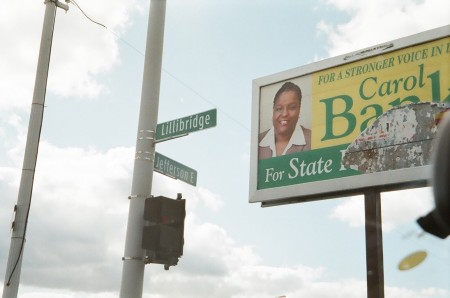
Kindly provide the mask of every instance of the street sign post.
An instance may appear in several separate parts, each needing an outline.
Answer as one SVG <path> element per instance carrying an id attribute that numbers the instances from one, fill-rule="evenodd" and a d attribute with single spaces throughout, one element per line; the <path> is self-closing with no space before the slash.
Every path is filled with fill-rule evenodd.
<path id="1" fill-rule="evenodd" d="M 192 132 L 198 131 L 213 127 L 217 125 L 217 109 L 213 109 L 211 110 L 181 118 L 162 123 L 157 125 L 156 130 L 156 141 L 159 141 L 182 136 Z"/>
<path id="2" fill-rule="evenodd" d="M 153 156 L 155 151 L 154 130 L 157 125 L 163 49 L 166 5 L 166 0 L 151 0 L 148 20 L 147 37 L 145 53 L 142 90 L 140 103 L 136 146 L 131 193 L 129 197 L 129 211 L 123 260 L 122 278 L 119 298 L 142 298 L 145 266 L 145 252 L 142 248 L 142 230 L 144 226 L 144 217 L 145 199 L 151 196 L 154 167 L 153 162 L 148 156 Z"/>
<path id="3" fill-rule="evenodd" d="M 170 177 L 176 179 L 180 180 L 196 187 L 197 179 L 197 171 L 184 165 L 156 152 L 155 153 L 154 166 L 154 170 L 162 174 Z"/>

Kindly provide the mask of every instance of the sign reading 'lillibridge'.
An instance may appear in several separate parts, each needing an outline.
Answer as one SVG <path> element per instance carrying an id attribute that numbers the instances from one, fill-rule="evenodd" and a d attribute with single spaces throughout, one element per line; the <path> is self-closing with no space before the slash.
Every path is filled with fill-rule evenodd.
<path id="1" fill-rule="evenodd" d="M 346 55 L 329 59 L 259 79 L 253 81 L 252 149 L 251 153 L 250 202 L 260 202 L 266 206 L 301 201 L 305 201 L 352 193 L 359 189 L 375 186 L 388 189 L 415 184 L 425 184 L 430 177 L 429 153 L 430 149 L 429 142 L 434 136 L 439 118 L 450 102 L 450 25 Z M 400 162 L 405 156 L 414 162 Z"/>
<path id="2" fill-rule="evenodd" d="M 162 123 L 157 125 L 156 130 L 156 140 L 160 141 L 166 139 L 168 139 L 185 135 L 189 133 L 194 132 L 213 127 L 217 125 L 217 109 L 213 109 L 208 111 Z"/>

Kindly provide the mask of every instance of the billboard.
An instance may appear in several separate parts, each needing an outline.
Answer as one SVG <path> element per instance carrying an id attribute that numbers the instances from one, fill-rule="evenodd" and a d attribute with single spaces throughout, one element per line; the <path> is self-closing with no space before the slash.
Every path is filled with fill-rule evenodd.
<path id="1" fill-rule="evenodd" d="M 420 185 L 426 185 L 431 173 L 429 157 L 439 118 L 450 103 L 450 25 L 358 51 L 321 61 L 265 77 L 253 80 L 250 187 L 250 202 L 259 202 L 266 206 L 314 200 L 360 192 L 364 188 L 377 187 L 381 190 L 404 188 Z"/>

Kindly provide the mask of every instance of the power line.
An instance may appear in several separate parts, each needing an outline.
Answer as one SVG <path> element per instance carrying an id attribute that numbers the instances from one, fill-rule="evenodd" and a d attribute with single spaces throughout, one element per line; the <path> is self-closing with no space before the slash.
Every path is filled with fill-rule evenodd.
<path id="1" fill-rule="evenodd" d="M 89 17 L 83 10 L 76 2 L 75 0 L 69 0 L 69 2 L 74 4 L 82 13 L 84 16 L 92 22 L 103 27 L 107 29 L 107 27 L 103 24 L 96 21 Z"/>
<path id="2" fill-rule="evenodd" d="M 250 131 L 248 127 L 247 127 L 242 123 L 236 119 L 231 115 L 219 107 L 213 102 L 202 95 L 193 88 L 183 81 L 168 71 L 163 68 L 161 69 L 169 76 L 190 91 L 206 102 L 210 104 L 216 108 L 224 114 L 224 115 L 247 131 Z M 85 13 L 81 7 L 77 4 L 75 0 L 70 0 L 70 3 L 73 3 L 82 13 L 85 17 L 93 23 L 105 28 L 107 30 L 112 34 L 119 40 L 143 57 L 145 56 L 143 52 L 127 41 L 103 24 L 94 20 Z"/>

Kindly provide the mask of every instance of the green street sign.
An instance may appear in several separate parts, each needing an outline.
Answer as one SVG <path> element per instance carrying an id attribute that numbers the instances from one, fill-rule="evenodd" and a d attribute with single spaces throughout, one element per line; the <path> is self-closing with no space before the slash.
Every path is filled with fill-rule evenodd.
<path id="1" fill-rule="evenodd" d="M 170 177 L 176 179 L 180 180 L 191 185 L 196 186 L 197 178 L 197 171 L 156 152 L 155 151 L 154 170 L 162 174 Z"/>
<path id="2" fill-rule="evenodd" d="M 173 120 L 159 124 L 157 124 L 156 131 L 156 140 L 158 141 L 181 136 L 185 135 L 189 133 L 213 127 L 217 125 L 217 109 L 213 109 L 208 111 Z"/>

